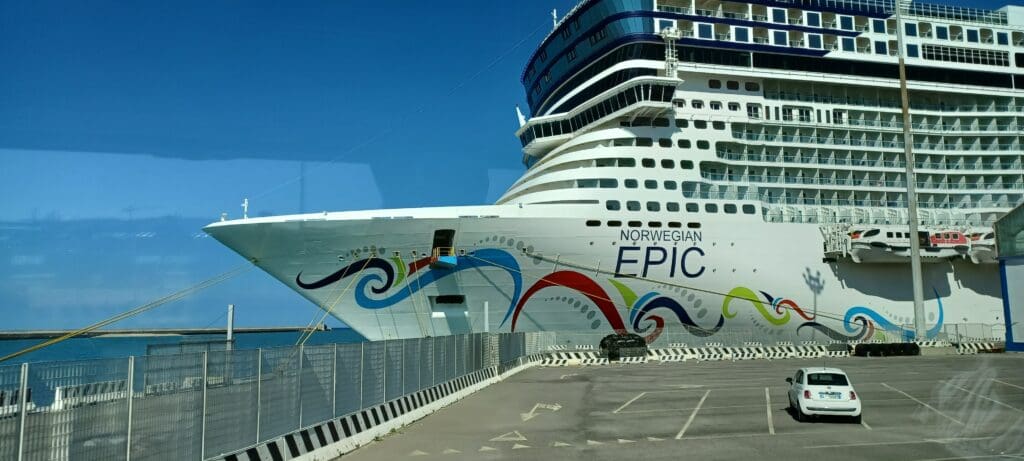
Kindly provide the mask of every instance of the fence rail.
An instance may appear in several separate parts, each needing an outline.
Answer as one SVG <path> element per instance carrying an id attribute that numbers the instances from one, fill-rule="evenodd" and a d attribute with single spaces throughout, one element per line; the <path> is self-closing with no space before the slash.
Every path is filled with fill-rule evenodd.
<path id="1" fill-rule="evenodd" d="M 198 353 L 40 363 L 0 366 L 0 460 L 151 459 L 199 460 L 233 452 L 308 426 L 351 413 L 486 368 L 503 365 L 546 349 L 549 344 L 532 333 L 477 334 L 372 342 L 248 350 L 211 350 Z"/>

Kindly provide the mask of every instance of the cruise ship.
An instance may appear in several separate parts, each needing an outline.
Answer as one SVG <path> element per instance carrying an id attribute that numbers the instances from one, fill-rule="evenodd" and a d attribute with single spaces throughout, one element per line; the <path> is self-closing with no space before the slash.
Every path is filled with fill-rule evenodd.
<path id="1" fill-rule="evenodd" d="M 605 334 L 637 334 L 651 344 L 770 343 L 804 340 L 841 341 L 942 338 L 949 323 L 1003 323 L 992 222 L 1024 199 L 1021 130 L 1024 89 L 1024 7 L 986 10 L 906 2 L 881 0 L 583 0 L 561 18 L 532 54 L 521 76 L 529 108 L 517 131 L 525 172 L 494 205 L 331 212 L 222 220 L 204 228 L 209 234 L 370 340 L 434 336 L 469 332 L 568 331 L 594 343 Z M 919 242 L 926 327 L 923 338 L 914 331 L 911 238 Z M 911 140 L 918 216 L 909 216 L 905 140 Z M 901 79 L 908 90 L 910 135 L 905 138 Z M 918 220 L 918 235 L 913 238 L 909 219 Z"/>

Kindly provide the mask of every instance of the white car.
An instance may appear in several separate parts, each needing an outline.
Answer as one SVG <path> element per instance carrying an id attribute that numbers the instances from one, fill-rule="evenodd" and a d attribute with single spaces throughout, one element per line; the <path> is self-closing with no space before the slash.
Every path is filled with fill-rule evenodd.
<path id="1" fill-rule="evenodd" d="M 804 421 L 810 416 L 816 415 L 847 416 L 852 417 L 855 423 L 860 423 L 862 410 L 861 403 L 847 375 L 841 370 L 837 368 L 813 367 L 799 369 L 793 377 L 785 379 L 790 385 L 788 393 L 790 406 L 793 410 L 798 421 Z"/>

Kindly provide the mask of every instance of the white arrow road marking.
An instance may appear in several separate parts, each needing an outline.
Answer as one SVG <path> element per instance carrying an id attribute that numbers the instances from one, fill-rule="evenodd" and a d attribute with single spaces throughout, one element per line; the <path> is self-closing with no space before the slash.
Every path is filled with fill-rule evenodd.
<path id="1" fill-rule="evenodd" d="M 411 456 L 424 456 L 429 454 L 427 453 L 419 450 L 415 450 L 408 455 Z"/>
<path id="2" fill-rule="evenodd" d="M 587 440 L 587 445 L 592 445 L 590 446 L 597 445 L 603 445 L 603 443 L 601 442 L 596 441 L 592 440 Z"/>
<path id="3" fill-rule="evenodd" d="M 449 448 L 446 449 L 442 451 L 442 454 L 456 454 L 461 453 L 461 451 Z"/>
<path id="4" fill-rule="evenodd" d="M 557 441 L 553 443 L 553 447 L 571 447 L 572 445 L 570 444 L 558 441 Z"/>
<path id="5" fill-rule="evenodd" d="M 512 449 L 519 449 L 530 448 L 530 446 L 519 444 L 518 443 L 513 445 Z"/>
<path id="6" fill-rule="evenodd" d="M 498 450 L 492 447 L 487 446 L 483 446 L 477 451 L 481 452 L 494 451 L 498 451 Z"/>
<path id="7" fill-rule="evenodd" d="M 521 417 L 524 422 L 529 420 L 537 416 L 537 409 L 545 409 L 549 410 L 553 412 L 561 409 L 561 404 L 554 404 L 536 403 L 533 407 L 528 413 L 521 413 Z"/>
<path id="8" fill-rule="evenodd" d="M 528 439 L 522 435 L 519 431 L 513 431 L 490 439 L 490 441 L 525 441 Z"/>
<path id="9" fill-rule="evenodd" d="M 559 379 L 562 380 L 568 377 L 577 376 L 580 374 L 572 373 L 570 374 L 565 374 L 561 375 Z"/>
<path id="10" fill-rule="evenodd" d="M 665 440 L 661 438 L 651 437 L 647 437 L 647 441 L 654 442 L 659 441 L 663 441 Z"/>
<path id="11" fill-rule="evenodd" d="M 617 439 L 618 443 L 622 444 L 635 443 L 635 441 L 626 439 Z"/>

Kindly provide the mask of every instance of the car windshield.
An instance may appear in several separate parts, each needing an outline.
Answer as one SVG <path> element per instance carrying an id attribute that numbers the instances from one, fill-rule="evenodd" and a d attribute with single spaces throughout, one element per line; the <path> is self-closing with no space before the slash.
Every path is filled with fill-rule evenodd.
<path id="1" fill-rule="evenodd" d="M 807 382 L 808 385 L 839 385 L 841 386 L 848 385 L 847 377 L 845 375 L 836 373 L 813 373 L 808 375 Z"/>

